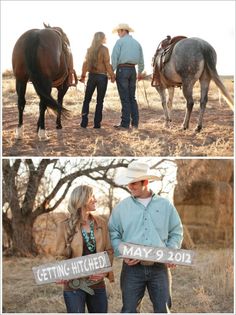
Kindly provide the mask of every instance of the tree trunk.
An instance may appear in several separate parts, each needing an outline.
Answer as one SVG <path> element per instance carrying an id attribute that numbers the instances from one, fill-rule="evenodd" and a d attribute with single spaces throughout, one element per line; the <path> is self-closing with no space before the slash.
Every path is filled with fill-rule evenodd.
<path id="1" fill-rule="evenodd" d="M 5 239 L 4 236 L 3 235 L 3 240 L 2 245 L 3 245 L 3 249 L 7 249 L 11 248 L 12 244 L 13 231 L 12 230 L 12 224 L 11 220 L 7 217 L 6 213 L 3 213 L 2 216 L 3 234 L 5 233 Z"/>
<path id="2" fill-rule="evenodd" d="M 36 251 L 33 238 L 32 235 L 32 229 L 34 220 L 33 220 L 32 216 L 28 215 L 26 216 L 21 216 L 23 217 L 17 216 L 12 218 L 12 225 L 13 229 L 12 244 L 13 253 L 16 254 L 23 256 L 31 256 L 36 254 Z"/>

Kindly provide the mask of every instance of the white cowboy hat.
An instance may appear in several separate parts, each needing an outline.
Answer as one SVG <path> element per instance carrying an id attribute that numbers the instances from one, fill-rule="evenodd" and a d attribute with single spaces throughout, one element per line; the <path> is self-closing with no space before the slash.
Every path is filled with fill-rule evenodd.
<path id="1" fill-rule="evenodd" d="M 129 25 L 124 23 L 120 23 L 119 25 L 115 27 L 112 31 L 112 33 L 116 33 L 117 31 L 123 29 L 121 30 L 126 30 L 130 32 L 134 32 L 134 31 Z"/>
<path id="2" fill-rule="evenodd" d="M 127 185 L 136 182 L 144 180 L 154 181 L 155 180 L 159 180 L 160 178 L 159 176 L 153 175 L 149 173 L 149 167 L 146 163 L 134 161 L 132 161 L 125 170 L 121 171 L 119 175 L 117 176 L 115 180 L 116 184 L 121 185 Z"/>

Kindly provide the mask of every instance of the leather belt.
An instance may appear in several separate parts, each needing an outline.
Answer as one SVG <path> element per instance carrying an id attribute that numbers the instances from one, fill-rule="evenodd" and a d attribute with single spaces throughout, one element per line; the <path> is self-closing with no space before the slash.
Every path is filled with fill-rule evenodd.
<path id="1" fill-rule="evenodd" d="M 135 64 L 127 63 L 123 63 L 125 64 L 119 64 L 118 67 L 135 67 Z"/>
<path id="2" fill-rule="evenodd" d="M 154 266 L 156 263 L 157 265 L 157 263 L 150 261 L 142 261 L 144 260 L 140 261 L 140 264 L 144 266 Z"/>
<path id="3" fill-rule="evenodd" d="M 89 72 L 90 74 L 103 75 L 107 76 L 107 74 L 106 73 L 94 72 Z"/>

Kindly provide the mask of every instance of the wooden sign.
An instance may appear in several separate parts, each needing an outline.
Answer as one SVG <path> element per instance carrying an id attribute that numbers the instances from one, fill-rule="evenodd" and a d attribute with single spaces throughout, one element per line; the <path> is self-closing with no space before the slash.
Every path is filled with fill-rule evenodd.
<path id="1" fill-rule="evenodd" d="M 37 284 L 44 284 L 58 281 L 63 280 L 67 280 L 84 277 L 99 273 L 105 273 L 111 271 L 112 269 L 108 254 L 105 250 L 104 252 L 74 258 L 60 261 L 56 261 L 55 263 L 50 263 L 38 266 L 32 268 L 34 274 L 35 280 Z"/>
<path id="2" fill-rule="evenodd" d="M 154 247 L 129 243 L 122 242 L 119 246 L 119 250 L 121 254 L 120 257 L 125 258 L 135 259 L 154 262 L 165 263 L 175 264 L 182 265 L 193 265 L 194 251 L 180 249 L 164 248 Z"/>

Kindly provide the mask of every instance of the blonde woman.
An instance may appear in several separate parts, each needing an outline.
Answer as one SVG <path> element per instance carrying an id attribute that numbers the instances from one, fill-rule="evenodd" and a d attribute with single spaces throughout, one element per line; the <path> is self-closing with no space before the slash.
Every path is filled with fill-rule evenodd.
<path id="1" fill-rule="evenodd" d="M 57 228 L 57 251 L 58 255 L 62 255 L 68 258 L 72 258 L 92 254 L 98 252 L 107 251 L 112 263 L 113 257 L 113 253 L 109 237 L 108 229 L 106 221 L 100 216 L 94 214 L 96 202 L 96 200 L 93 194 L 93 190 L 90 186 L 82 185 L 75 188 L 72 192 L 69 200 L 68 209 L 70 213 L 70 219 L 60 223 Z M 82 288 L 80 283 L 77 279 L 66 281 L 62 281 L 64 285 L 64 298 L 68 314 L 69 313 L 85 313 L 85 305 L 86 305 L 89 313 L 107 313 L 108 304 L 104 279 L 106 276 L 111 282 L 115 280 L 113 274 L 114 273 L 110 272 L 106 274 L 103 273 L 90 276 L 84 286 L 84 281 Z"/>
<path id="2" fill-rule="evenodd" d="M 103 106 L 104 98 L 106 93 L 108 81 L 108 74 L 111 79 L 111 83 L 115 81 L 115 75 L 113 71 L 112 67 L 110 63 L 110 57 L 108 48 L 103 45 L 106 43 L 106 38 L 104 32 L 98 32 L 94 34 L 91 46 L 88 48 L 84 63 L 83 64 L 81 77 L 80 82 L 85 82 L 86 73 L 89 72 L 88 78 L 82 110 L 82 120 L 80 126 L 86 128 L 88 124 L 89 105 L 93 94 L 96 88 L 97 90 L 97 100 L 95 113 L 94 120 L 94 128 L 101 128 Z"/>

